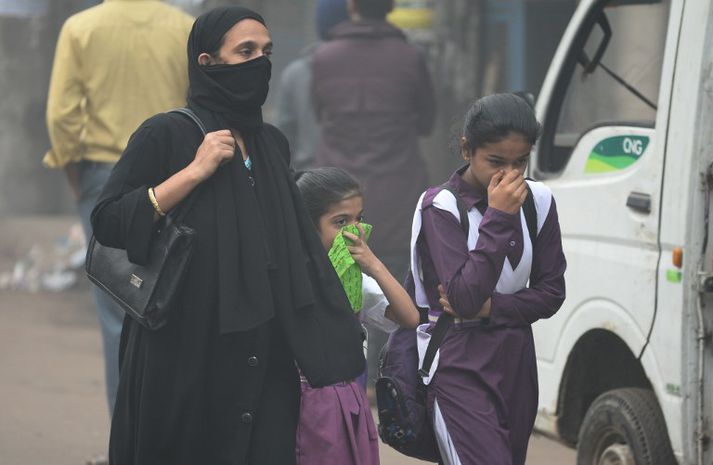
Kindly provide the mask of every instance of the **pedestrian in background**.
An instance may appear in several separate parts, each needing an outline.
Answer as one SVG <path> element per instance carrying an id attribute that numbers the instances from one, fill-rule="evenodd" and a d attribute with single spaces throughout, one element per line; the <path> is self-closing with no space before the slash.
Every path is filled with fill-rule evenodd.
<path id="1" fill-rule="evenodd" d="M 555 202 L 548 186 L 523 178 L 532 147 L 539 136 L 540 126 L 531 107 L 523 98 L 510 94 L 486 96 L 474 103 L 466 115 L 460 145 L 461 155 L 467 164 L 455 172 L 447 182 L 448 190 L 441 186 L 428 189 L 419 202 L 414 216 L 412 238 L 412 271 L 417 306 L 429 308 L 429 324 L 419 326 L 419 349 L 427 345 L 434 323 L 444 310 L 456 317 L 444 338 L 426 381 L 428 414 L 433 423 L 443 463 L 449 465 L 523 465 L 538 406 L 537 366 L 531 324 L 540 319 L 552 316 L 561 306 L 565 297 L 564 273 L 566 266 Z M 528 185 L 536 213 L 536 231 L 530 231 L 523 205 L 528 195 Z M 463 233 L 456 199 L 451 192 L 456 193 L 468 211 L 470 231 L 467 238 Z"/>
<path id="2" fill-rule="evenodd" d="M 214 9 L 198 17 L 188 39 L 189 106 L 208 130 L 205 136 L 191 119 L 174 112 L 154 115 L 137 129 L 112 173 L 91 218 L 99 243 L 125 250 L 131 262 L 144 264 L 159 220 L 193 194 L 191 209 L 181 212 L 185 224 L 196 231 L 196 242 L 177 303 L 160 329 L 150 330 L 131 319 L 125 320 L 121 353 L 121 380 L 111 429 L 110 462 L 114 465 L 247 465 L 295 464 L 295 438 L 299 407 L 300 382 L 295 361 L 312 386 L 322 386 L 357 377 L 364 371 L 361 329 L 300 197 L 289 166 L 289 144 L 278 128 L 263 123 L 262 107 L 268 95 L 273 42 L 262 16 L 248 9 L 235 6 Z"/>
<path id="3" fill-rule="evenodd" d="M 403 32 L 386 21 L 386 16 L 393 8 L 393 0 L 347 0 L 350 21 L 339 24 L 331 30 L 328 41 L 318 47 L 313 58 L 313 96 L 316 114 L 321 130 L 315 166 L 333 166 L 343 168 L 358 180 L 363 189 L 368 221 L 376 227 L 369 244 L 395 277 L 403 279 L 408 268 L 409 230 L 413 206 L 427 184 L 426 168 L 419 149 L 419 137 L 430 133 L 435 119 L 435 98 L 431 80 L 424 56 L 418 49 L 407 42 Z M 383 333 L 372 332 L 369 365 L 373 377 L 376 356 L 385 339 Z"/>
<path id="4" fill-rule="evenodd" d="M 315 117 L 311 95 L 312 81 L 312 56 L 320 42 L 316 42 L 308 46 L 299 57 L 289 63 L 282 73 L 276 106 L 275 119 L 276 124 L 282 131 L 290 143 L 292 154 L 292 167 L 298 171 L 309 169 L 314 163 L 316 149 L 319 138 L 319 126 Z M 334 26 L 349 19 L 345 0 L 318 0 L 315 17 L 317 32 L 320 41 L 327 40 L 329 32 Z"/>
<path id="5" fill-rule="evenodd" d="M 90 214 L 113 167 L 127 144 L 129 137 L 140 123 L 153 114 L 185 105 L 188 83 L 185 44 L 194 19 L 176 8 L 154 0 L 105 0 L 105 2 L 70 17 L 63 26 L 57 42 L 47 104 L 47 125 L 52 147 L 43 160 L 46 166 L 64 170 L 76 202 L 86 238 L 91 237 Z M 118 367 L 119 340 L 124 313 L 101 289 L 92 288 L 101 329 L 105 367 L 106 389 L 110 415 L 114 407 L 119 378 Z"/>

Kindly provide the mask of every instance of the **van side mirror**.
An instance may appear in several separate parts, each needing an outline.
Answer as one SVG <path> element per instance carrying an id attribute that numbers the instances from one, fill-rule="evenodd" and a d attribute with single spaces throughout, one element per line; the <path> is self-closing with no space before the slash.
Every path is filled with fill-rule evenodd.
<path id="1" fill-rule="evenodd" d="M 580 55 L 578 59 L 578 63 L 583 66 L 584 70 L 583 73 L 587 75 L 592 73 L 600 63 L 602 57 L 605 53 L 612 36 L 612 30 L 606 14 L 602 10 L 598 17 L 595 24 L 600 26 L 602 30 L 603 36 L 601 41 L 591 61 L 583 48 L 580 52 Z"/>

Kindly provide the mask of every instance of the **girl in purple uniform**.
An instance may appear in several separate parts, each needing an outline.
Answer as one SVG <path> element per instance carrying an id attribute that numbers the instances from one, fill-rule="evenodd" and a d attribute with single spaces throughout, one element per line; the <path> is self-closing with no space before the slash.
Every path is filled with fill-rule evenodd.
<path id="1" fill-rule="evenodd" d="M 565 298 L 564 274 L 566 266 L 555 203 L 550 190 L 544 184 L 525 180 L 524 175 L 532 147 L 540 134 L 540 126 L 529 103 L 510 93 L 486 96 L 475 102 L 466 115 L 459 150 L 466 163 L 446 181 L 450 191 L 441 187 L 430 188 L 421 196 L 415 213 L 412 234 L 412 267 L 417 305 L 429 308 L 429 323 L 418 327 L 420 353 L 427 344 L 433 323 L 444 310 L 456 316 L 440 348 L 426 382 L 428 386 L 428 408 L 444 465 L 523 465 L 525 460 L 528 442 L 534 423 L 538 402 L 537 370 L 531 323 L 556 313 Z M 528 195 L 528 185 L 533 197 L 537 220 L 536 240 L 532 243 L 522 207 Z M 456 199 L 451 191 L 457 195 L 468 210 L 470 229 L 467 238 L 461 229 Z"/>
<path id="2" fill-rule="evenodd" d="M 296 181 L 309 213 L 317 229 L 323 244 L 339 274 L 341 265 L 337 263 L 340 245 L 344 248 L 343 238 L 349 239 L 341 256 L 348 255 L 355 262 L 357 282 L 361 281 L 357 289 L 359 305 L 353 305 L 363 323 L 391 333 L 399 325 L 415 328 L 419 322 L 419 314 L 410 296 L 368 247 L 366 240 L 368 225 L 363 224 L 363 198 L 358 183 L 346 172 L 337 168 L 320 168 L 303 173 Z M 357 380 L 349 380 L 322 388 L 313 388 L 302 378 L 302 393 L 297 438 L 297 465 L 379 465 L 378 436 L 364 388 Z M 344 230 L 352 224 L 359 235 Z M 353 296 L 346 292 L 352 301 Z"/>

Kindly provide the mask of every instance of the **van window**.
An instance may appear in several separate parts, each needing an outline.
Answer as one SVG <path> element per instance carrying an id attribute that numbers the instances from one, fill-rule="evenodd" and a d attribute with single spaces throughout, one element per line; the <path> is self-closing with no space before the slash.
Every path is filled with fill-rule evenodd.
<path id="1" fill-rule="evenodd" d="M 563 170 L 579 138 L 588 131 L 602 125 L 632 125 L 653 127 L 655 123 L 670 1 L 650 2 L 619 0 L 606 2 L 591 13 L 583 32 L 575 41 L 557 82 L 552 102 L 547 111 L 546 131 L 540 144 L 538 170 L 547 173 L 557 173 Z M 608 44 L 598 62 L 594 59 L 606 36 L 605 28 L 607 23 L 611 31 Z"/>

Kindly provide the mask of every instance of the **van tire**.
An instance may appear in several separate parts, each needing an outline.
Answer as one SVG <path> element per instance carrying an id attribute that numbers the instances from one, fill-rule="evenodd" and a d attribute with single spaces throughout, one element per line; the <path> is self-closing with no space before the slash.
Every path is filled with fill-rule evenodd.
<path id="1" fill-rule="evenodd" d="M 671 448 L 663 415 L 656 398 L 652 390 L 637 388 L 625 388 L 608 391 L 596 398 L 588 409 L 580 429 L 577 452 L 577 465 L 600 465 L 610 463 L 616 463 L 642 465 L 675 465 L 676 461 Z M 615 460 L 608 461 L 602 457 L 611 455 Z"/>

